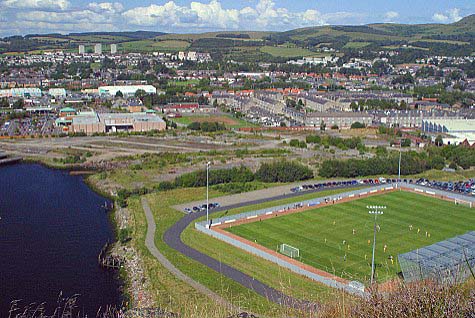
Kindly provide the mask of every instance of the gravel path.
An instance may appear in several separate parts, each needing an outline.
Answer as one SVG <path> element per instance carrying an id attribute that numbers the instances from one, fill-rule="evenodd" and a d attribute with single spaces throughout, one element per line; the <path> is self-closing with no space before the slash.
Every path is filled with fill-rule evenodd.
<path id="1" fill-rule="evenodd" d="M 200 292 L 208 296 L 212 299 L 218 303 L 227 307 L 231 309 L 236 309 L 235 307 L 220 296 L 205 286 L 197 282 L 186 275 L 173 265 L 158 249 L 155 244 L 154 240 L 156 229 L 156 224 L 150 207 L 146 198 L 142 197 L 141 201 L 143 209 L 145 213 L 148 225 L 145 243 L 146 247 L 155 258 L 168 270 L 179 279 L 188 284 Z"/>

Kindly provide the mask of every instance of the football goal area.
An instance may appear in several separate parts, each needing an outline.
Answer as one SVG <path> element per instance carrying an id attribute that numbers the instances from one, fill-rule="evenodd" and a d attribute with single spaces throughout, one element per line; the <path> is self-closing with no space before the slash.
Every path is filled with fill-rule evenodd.
<path id="1" fill-rule="evenodd" d="M 459 199 L 454 199 L 455 205 L 460 205 L 465 206 L 471 208 L 472 208 L 472 202 Z"/>
<path id="2" fill-rule="evenodd" d="M 281 244 L 279 248 L 279 252 L 282 254 L 292 258 L 298 258 L 300 257 L 300 253 L 299 249 L 294 247 L 287 244 Z"/>

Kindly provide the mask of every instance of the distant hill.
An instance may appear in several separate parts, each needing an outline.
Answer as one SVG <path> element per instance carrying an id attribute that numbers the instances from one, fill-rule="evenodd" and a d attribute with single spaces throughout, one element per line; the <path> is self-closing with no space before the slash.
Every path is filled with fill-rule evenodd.
<path id="1" fill-rule="evenodd" d="M 72 33 L 67 35 L 55 34 L 33 34 L 22 37 L 16 36 L 0 39 L 0 52 L 24 52 L 55 49 L 76 50 L 79 44 L 87 44 L 101 43 L 106 46 L 116 42 L 122 52 L 150 52 L 155 51 L 176 52 L 182 50 L 193 50 L 210 52 L 217 58 L 225 58 L 246 61 L 266 60 L 275 61 L 283 61 L 296 57 L 318 55 L 321 48 L 326 47 L 337 49 L 344 54 L 350 54 L 354 51 L 397 50 L 410 53 L 413 57 L 424 54 L 451 55 L 469 55 L 475 52 L 475 15 L 471 15 L 455 23 L 449 24 L 418 24 L 414 25 L 386 23 L 381 23 L 353 26 L 341 25 L 310 27 L 281 32 L 260 32 L 238 31 L 211 32 L 196 34 L 171 34 L 147 31 L 123 32 L 98 32 Z"/>
<path id="2" fill-rule="evenodd" d="M 280 43 L 290 42 L 302 46 L 310 47 L 319 46 L 328 46 L 339 49 L 359 49 L 367 47 L 394 48 L 405 46 L 422 49 L 433 49 L 436 43 L 440 45 L 456 46 L 473 45 L 475 41 L 475 15 L 471 15 L 458 22 L 451 24 L 426 24 L 412 25 L 387 23 L 381 24 L 373 24 L 358 26 L 327 26 L 304 28 L 274 34 L 268 37 L 270 40 Z"/>

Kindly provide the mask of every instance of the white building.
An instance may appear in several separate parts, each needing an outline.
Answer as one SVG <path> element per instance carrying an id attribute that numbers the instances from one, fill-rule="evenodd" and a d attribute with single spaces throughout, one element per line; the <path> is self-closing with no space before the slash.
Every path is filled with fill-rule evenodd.
<path id="1" fill-rule="evenodd" d="M 48 96 L 49 95 L 55 98 L 62 98 L 66 97 L 66 90 L 63 88 L 50 88 L 48 92 Z"/>
<path id="2" fill-rule="evenodd" d="M 11 96 L 14 97 L 19 97 L 23 98 L 28 97 L 41 97 L 42 95 L 42 93 L 40 89 L 38 88 L 12 88 L 11 91 Z"/>
<path id="3" fill-rule="evenodd" d="M 100 96 L 116 96 L 117 92 L 121 92 L 124 97 L 130 97 L 134 96 L 137 91 L 142 90 L 146 92 L 144 93 L 151 94 L 156 94 L 157 90 L 154 86 L 150 85 L 123 85 L 119 86 L 101 86 L 98 88 L 98 92 Z"/>
<path id="4" fill-rule="evenodd" d="M 102 54 L 102 44 L 98 43 L 100 44 L 96 44 L 94 48 L 94 53 L 97 54 Z"/>
<path id="5" fill-rule="evenodd" d="M 79 45 L 79 54 L 85 54 L 85 46 L 83 45 Z"/>
<path id="6" fill-rule="evenodd" d="M 475 119 L 444 119 L 440 120 L 424 120 L 422 126 L 422 131 L 433 134 L 435 136 L 439 134 L 446 135 L 442 138 L 445 144 L 453 144 L 457 145 L 467 140 L 471 144 L 475 143 Z"/>
<path id="7" fill-rule="evenodd" d="M 111 44 L 110 46 L 110 50 L 111 54 L 116 54 L 117 52 L 117 45 L 115 44 Z"/>

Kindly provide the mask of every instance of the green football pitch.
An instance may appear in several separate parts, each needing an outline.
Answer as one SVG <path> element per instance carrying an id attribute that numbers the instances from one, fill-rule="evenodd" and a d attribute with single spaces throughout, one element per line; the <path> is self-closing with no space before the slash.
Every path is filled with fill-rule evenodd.
<path id="1" fill-rule="evenodd" d="M 377 281 L 383 282 L 397 275 L 400 271 L 397 259 L 397 255 L 475 230 L 475 209 L 434 198 L 406 192 L 392 192 L 298 213 L 231 227 L 225 230 L 276 251 L 283 242 L 299 249 L 301 262 L 349 280 L 358 280 L 366 283 L 370 280 L 374 217 L 368 213 L 367 205 L 385 205 L 384 215 L 378 216 L 375 260 Z"/>

